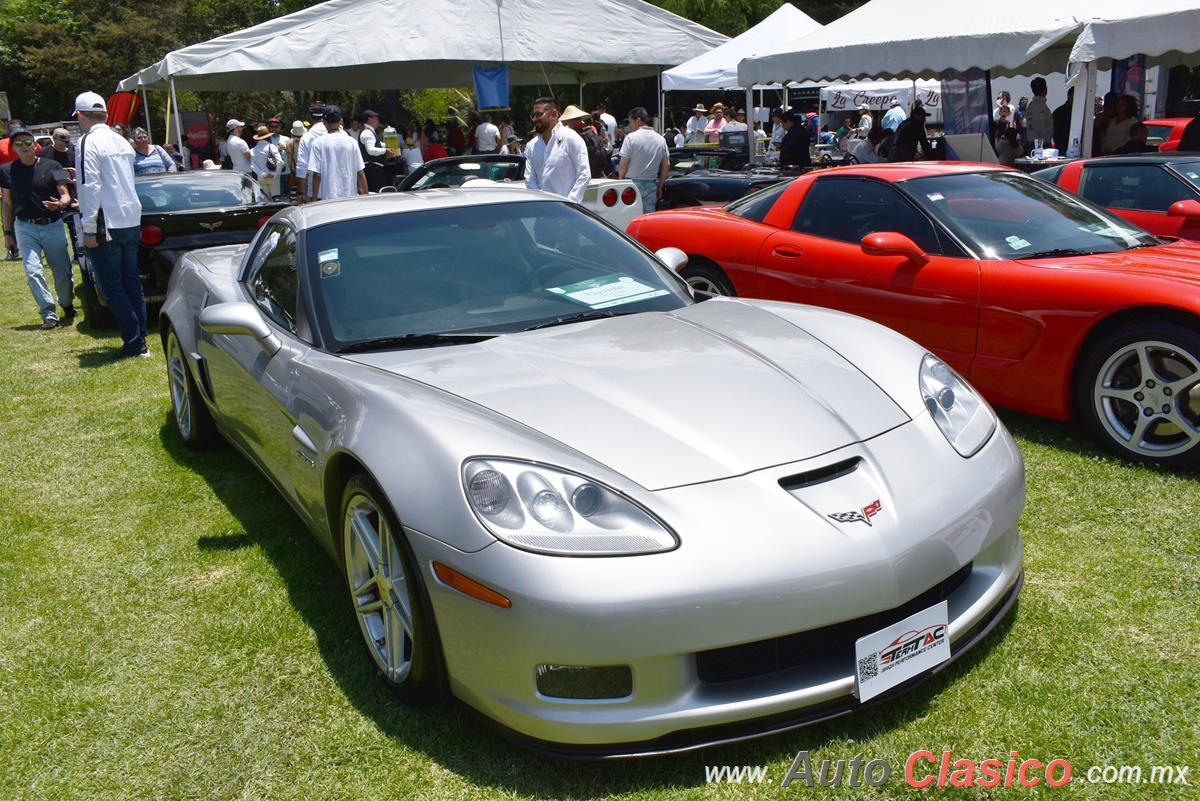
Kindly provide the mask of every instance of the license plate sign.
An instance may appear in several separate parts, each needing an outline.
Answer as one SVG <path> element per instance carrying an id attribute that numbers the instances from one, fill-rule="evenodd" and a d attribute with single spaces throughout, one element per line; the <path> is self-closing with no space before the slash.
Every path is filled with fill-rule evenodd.
<path id="1" fill-rule="evenodd" d="M 856 693 L 861 703 L 951 658 L 948 625 L 948 603 L 943 601 L 895 624 L 856 641 Z"/>

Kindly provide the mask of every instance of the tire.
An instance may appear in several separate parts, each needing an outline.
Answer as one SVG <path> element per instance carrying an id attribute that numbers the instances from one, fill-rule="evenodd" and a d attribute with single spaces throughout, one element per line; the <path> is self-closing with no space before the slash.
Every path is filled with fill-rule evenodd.
<path id="1" fill-rule="evenodd" d="M 115 318 L 106 306 L 101 301 L 93 280 L 85 273 L 83 284 L 83 302 L 86 320 L 92 329 L 110 329 L 116 326 Z"/>
<path id="2" fill-rule="evenodd" d="M 190 449 L 199 451 L 211 449 L 219 440 L 214 421 L 188 366 L 186 355 L 173 327 L 168 330 L 164 351 L 166 359 L 169 389 L 172 405 L 173 418 L 185 446 Z"/>
<path id="3" fill-rule="evenodd" d="M 690 265 L 680 272 L 681 276 L 696 290 L 715 295 L 736 296 L 736 291 L 731 282 L 722 270 L 714 265 L 701 263 Z"/>
<path id="4" fill-rule="evenodd" d="M 1097 438 L 1114 453 L 1135 462 L 1173 468 L 1200 465 L 1200 335 L 1194 329 L 1171 323 L 1142 323 L 1114 331 L 1089 351 L 1081 368 L 1076 389 L 1077 409 Z"/>
<path id="5" fill-rule="evenodd" d="M 417 704 L 433 702 L 441 697 L 444 684 L 440 648 L 429 601 L 410 546 L 396 517 L 375 482 L 361 473 L 349 481 L 343 493 L 341 552 L 352 605 L 368 655 L 386 684 L 406 702 Z"/>

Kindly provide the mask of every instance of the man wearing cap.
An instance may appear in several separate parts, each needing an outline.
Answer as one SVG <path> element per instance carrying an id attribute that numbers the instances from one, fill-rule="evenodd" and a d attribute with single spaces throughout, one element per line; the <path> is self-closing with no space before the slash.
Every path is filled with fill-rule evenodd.
<path id="1" fill-rule="evenodd" d="M 621 150 L 618 172 L 618 178 L 632 180 L 641 194 L 643 213 L 649 213 L 655 210 L 670 167 L 669 153 L 665 140 L 651 128 L 649 114 L 644 107 L 636 107 L 628 112 L 630 131 Z"/>
<path id="2" fill-rule="evenodd" d="M 898 100 L 893 99 L 890 104 L 889 110 L 883 116 L 881 123 L 881 127 L 885 132 L 889 131 L 895 133 L 899 127 L 907 118 L 907 116 Z"/>
<path id="3" fill-rule="evenodd" d="M 52 133 L 52 142 L 38 150 L 37 157 L 43 159 L 51 159 L 59 163 L 62 168 L 70 173 L 74 172 L 76 156 L 75 148 L 71 141 L 70 134 L 65 128 L 57 128 Z M 77 219 L 76 215 L 70 215 L 65 218 L 71 231 L 71 247 L 74 260 L 78 262 L 78 238 Z M 74 178 L 72 174 L 69 184 L 70 193 L 72 198 L 76 197 Z"/>
<path id="4" fill-rule="evenodd" d="M 310 107 L 311 127 L 301 136 L 297 149 L 295 174 L 297 182 L 298 194 L 298 203 L 307 203 L 312 196 L 312 180 L 309 174 L 309 161 L 311 149 L 315 141 L 327 133 L 327 129 L 323 121 L 325 106 L 323 102 L 317 101 Z"/>
<path id="5" fill-rule="evenodd" d="M 865 139 L 872 127 L 874 122 L 872 114 L 868 105 L 864 103 L 859 105 L 860 117 L 856 127 L 856 137 L 860 139 Z"/>
<path id="6" fill-rule="evenodd" d="M 395 158 L 401 155 L 400 151 L 387 148 L 379 143 L 378 134 L 379 114 L 372 110 L 365 110 L 361 115 L 363 126 L 358 138 L 362 157 L 364 162 L 364 171 L 369 191 L 378 192 L 386 182 L 386 175 L 384 167 L 387 158 Z"/>
<path id="7" fill-rule="evenodd" d="M 888 155 L 888 162 L 902 162 L 915 161 L 917 157 L 917 149 L 920 145 L 923 153 L 928 155 L 931 151 L 926 135 L 925 124 L 927 113 L 922 105 L 916 105 L 913 110 L 911 116 L 902 123 L 896 133 L 894 141 Z"/>
<path id="8" fill-rule="evenodd" d="M 590 172 L 585 143 L 578 133 L 562 124 L 557 99 L 550 97 L 535 99 L 532 115 L 536 135 L 527 150 L 526 184 L 528 188 L 540 190 L 558 195 L 580 204 L 590 180 Z M 585 113 L 569 105 L 568 112 L 577 118 Z"/>
<path id="9" fill-rule="evenodd" d="M 364 163 L 358 144 L 341 128 L 342 116 L 340 109 L 335 105 L 327 105 L 324 110 L 324 125 L 328 132 L 313 143 L 308 162 L 308 171 L 313 177 L 313 198 L 321 200 L 350 197 L 360 194 L 367 194 L 368 188 L 364 172 Z"/>
<path id="10" fill-rule="evenodd" d="M 0 139 L 0 165 L 6 164 L 15 161 L 18 157 L 11 146 L 7 135 Z M 20 257 L 19 253 L 13 246 L 7 249 L 6 261 L 17 261 Z M 8 121 L 7 130 L 10 131 L 24 126 L 23 122 L 18 119 L 12 119 Z"/>
<path id="11" fill-rule="evenodd" d="M 232 163 L 232 170 L 250 174 L 253 169 L 250 146 L 243 136 L 243 130 L 245 123 L 235 119 L 230 119 L 227 123 L 227 151 Z"/>
<path id="12" fill-rule="evenodd" d="M 500 132 L 498 127 L 493 124 L 491 115 L 485 112 L 481 123 L 475 128 L 476 151 L 481 154 L 495 154 L 499 152 L 499 142 Z"/>
<path id="13" fill-rule="evenodd" d="M 692 109 L 693 115 L 687 122 L 686 128 L 688 144 L 703 144 L 705 141 L 705 128 L 708 123 L 706 115 L 708 110 L 701 104 L 698 105 Z"/>
<path id="14" fill-rule="evenodd" d="M 92 92 L 84 92 L 76 98 L 75 111 L 84 134 L 77 147 L 76 179 L 83 240 L 94 277 L 118 326 L 124 343 L 116 358 L 147 356 L 147 313 L 137 262 L 140 239 L 141 204 L 134 188 L 134 150 L 127 140 L 106 124 L 107 112 L 104 98 Z"/>
<path id="15" fill-rule="evenodd" d="M 47 330 L 57 327 L 60 319 L 43 273 L 42 258 L 43 252 L 53 274 L 58 303 L 63 309 L 62 323 L 70 324 L 76 313 L 73 304 L 73 278 L 65 231 L 60 214 L 71 206 L 68 173 L 55 161 L 37 157 L 34 135 L 24 128 L 12 128 L 8 139 L 19 160 L 0 166 L 0 185 L 3 189 L 2 208 L 3 229 L 6 246 L 18 250 L 24 262 L 28 284 L 43 320 L 41 328 Z"/>

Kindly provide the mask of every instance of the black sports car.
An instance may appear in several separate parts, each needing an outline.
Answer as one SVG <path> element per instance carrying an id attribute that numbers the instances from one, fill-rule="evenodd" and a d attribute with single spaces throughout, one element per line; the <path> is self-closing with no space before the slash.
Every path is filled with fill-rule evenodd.
<path id="1" fill-rule="evenodd" d="M 796 176 L 795 172 L 781 172 L 777 170 L 714 170 L 698 170 L 687 174 L 668 177 L 664 184 L 662 196 L 657 205 L 658 210 L 705 205 L 722 205 L 785 180 L 790 180 Z"/>
<path id="2" fill-rule="evenodd" d="M 135 178 L 135 188 L 142 206 L 141 231 L 138 266 L 148 307 L 161 304 L 165 297 L 169 277 L 183 252 L 214 246 L 248 243 L 260 227 L 276 212 L 289 205 L 288 201 L 271 199 L 254 179 L 239 171 L 213 171 L 146 174 Z M 85 249 L 80 248 L 86 318 L 93 327 L 109 327 L 115 323 L 92 273 Z"/>

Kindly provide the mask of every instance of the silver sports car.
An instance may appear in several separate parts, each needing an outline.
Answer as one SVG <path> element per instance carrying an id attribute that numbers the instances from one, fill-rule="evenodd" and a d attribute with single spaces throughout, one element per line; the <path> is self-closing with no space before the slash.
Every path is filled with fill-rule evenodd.
<path id="1" fill-rule="evenodd" d="M 524 189 L 493 187 L 382 195 L 289 208 L 272 217 L 251 244 L 190 252 L 173 274 L 160 322 L 175 418 L 185 443 L 200 449 L 224 437 L 264 472 L 342 568 L 369 658 L 395 692 L 416 703 L 452 693 L 509 736 L 546 751 L 592 757 L 673 751 L 777 731 L 841 714 L 908 690 L 981 640 L 1010 610 L 1022 582 L 1024 471 L 1019 449 L 987 404 L 949 368 L 911 341 L 859 317 L 798 305 L 697 295 L 675 274 L 682 252 L 652 254 L 576 205 Z"/>

